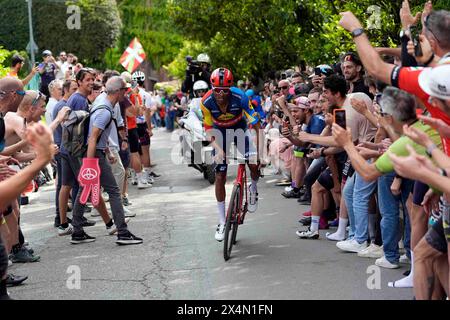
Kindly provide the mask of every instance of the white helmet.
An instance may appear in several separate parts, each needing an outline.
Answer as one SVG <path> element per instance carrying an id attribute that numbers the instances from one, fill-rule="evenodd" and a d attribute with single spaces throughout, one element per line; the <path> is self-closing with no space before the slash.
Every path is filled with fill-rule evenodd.
<path id="1" fill-rule="evenodd" d="M 132 78 L 133 81 L 141 82 L 145 81 L 146 78 L 144 73 L 141 71 L 137 71 L 133 73 Z"/>
<path id="2" fill-rule="evenodd" d="M 206 53 L 202 53 L 198 55 L 197 60 L 200 63 L 204 63 L 211 64 L 210 59 L 210 58 Z"/>
<path id="3" fill-rule="evenodd" d="M 207 90 L 209 89 L 208 85 L 205 81 L 201 80 L 197 81 L 196 81 L 193 86 L 193 90 L 194 92 L 198 90 Z"/>

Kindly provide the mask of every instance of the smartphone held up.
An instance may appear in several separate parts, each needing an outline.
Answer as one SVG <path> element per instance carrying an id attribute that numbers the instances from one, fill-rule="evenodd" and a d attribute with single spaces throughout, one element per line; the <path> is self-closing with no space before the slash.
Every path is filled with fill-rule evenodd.
<path id="1" fill-rule="evenodd" d="M 334 121 L 335 123 L 340 126 L 344 129 L 346 129 L 346 110 L 344 109 L 336 109 L 333 111 Z"/>

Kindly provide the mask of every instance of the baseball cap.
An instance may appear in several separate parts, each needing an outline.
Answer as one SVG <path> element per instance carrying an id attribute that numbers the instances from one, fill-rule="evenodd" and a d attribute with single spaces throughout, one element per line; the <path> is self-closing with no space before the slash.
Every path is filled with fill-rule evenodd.
<path id="1" fill-rule="evenodd" d="M 302 96 L 295 99 L 295 103 L 299 108 L 304 109 L 310 109 L 310 103 L 307 97 L 304 97 Z"/>
<path id="2" fill-rule="evenodd" d="M 328 76 L 334 73 L 334 71 L 332 67 L 328 65 L 324 64 L 320 65 L 318 65 L 318 66 L 314 68 L 314 73 L 308 78 L 312 78 L 316 75 L 324 74 L 322 75 Z"/>
<path id="3" fill-rule="evenodd" d="M 445 100 L 450 100 L 450 65 L 446 64 L 431 68 L 427 68 L 422 71 L 419 76 L 419 84 L 421 89 L 431 96 L 434 97 Z"/>
<path id="4" fill-rule="evenodd" d="M 42 55 L 43 57 L 52 56 L 52 52 L 49 50 L 44 50 L 42 53 Z"/>

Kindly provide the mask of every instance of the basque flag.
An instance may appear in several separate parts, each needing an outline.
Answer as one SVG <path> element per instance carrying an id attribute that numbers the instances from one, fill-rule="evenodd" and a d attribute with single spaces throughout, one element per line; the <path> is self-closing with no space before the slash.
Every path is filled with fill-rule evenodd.
<path id="1" fill-rule="evenodd" d="M 138 67 L 145 59 L 146 55 L 142 46 L 138 39 L 134 38 L 130 43 L 130 44 L 123 54 L 120 59 L 120 63 L 128 72 L 133 73 Z"/>

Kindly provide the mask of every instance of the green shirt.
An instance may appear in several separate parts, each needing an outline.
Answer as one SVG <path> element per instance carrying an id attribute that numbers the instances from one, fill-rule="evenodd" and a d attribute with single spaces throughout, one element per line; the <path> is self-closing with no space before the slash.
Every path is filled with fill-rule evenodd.
<path id="1" fill-rule="evenodd" d="M 392 153 L 398 156 L 402 156 L 404 157 L 410 155 L 406 147 L 407 145 L 411 145 L 418 154 L 422 155 L 426 155 L 426 148 L 416 143 L 406 136 L 402 136 L 392 144 L 389 148 L 375 163 L 375 165 L 378 171 L 384 174 L 394 171 L 393 165 L 391 160 L 388 154 Z M 414 128 L 426 133 L 431 140 L 439 147 L 442 148 L 441 138 L 438 132 L 430 126 L 425 124 L 421 121 L 417 121 L 411 126 Z"/>

